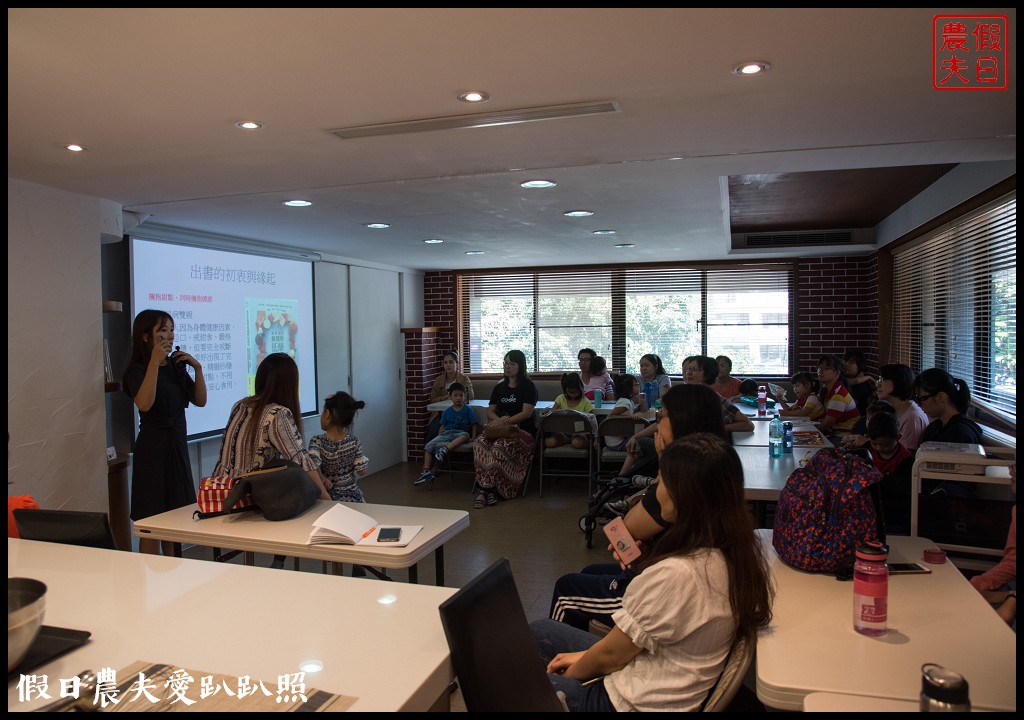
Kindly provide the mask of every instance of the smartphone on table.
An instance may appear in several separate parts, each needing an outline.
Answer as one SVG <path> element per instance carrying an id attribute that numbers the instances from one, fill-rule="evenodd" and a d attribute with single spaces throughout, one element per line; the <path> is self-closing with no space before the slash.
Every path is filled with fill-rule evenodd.
<path id="1" fill-rule="evenodd" d="M 640 557 L 641 552 L 635 541 L 626 528 L 622 518 L 616 518 L 604 525 L 604 531 L 621 562 L 627 566 Z"/>
<path id="2" fill-rule="evenodd" d="M 887 563 L 890 575 L 907 574 L 923 574 L 932 573 L 931 569 L 919 563 L 913 562 L 907 563 Z"/>
<path id="3" fill-rule="evenodd" d="M 401 527 L 382 527 L 378 533 L 377 542 L 398 542 L 401 537 Z"/>

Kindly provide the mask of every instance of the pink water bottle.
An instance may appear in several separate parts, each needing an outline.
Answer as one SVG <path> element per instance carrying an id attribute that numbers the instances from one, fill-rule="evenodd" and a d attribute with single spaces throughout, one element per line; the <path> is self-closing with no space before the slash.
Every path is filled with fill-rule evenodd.
<path id="1" fill-rule="evenodd" d="M 758 388 L 758 417 L 766 417 L 767 413 L 767 387 L 761 384 Z"/>
<path id="2" fill-rule="evenodd" d="M 887 610 L 888 586 L 887 547 L 879 543 L 871 542 L 857 548 L 854 569 L 853 625 L 856 632 L 870 636 L 880 636 L 885 634 L 887 627 Z"/>

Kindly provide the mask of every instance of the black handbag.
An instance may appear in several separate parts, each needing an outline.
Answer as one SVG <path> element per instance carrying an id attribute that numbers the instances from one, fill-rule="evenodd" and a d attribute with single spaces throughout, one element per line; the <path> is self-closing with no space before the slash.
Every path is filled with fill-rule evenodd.
<path id="1" fill-rule="evenodd" d="M 320 497 L 320 490 L 316 483 L 302 467 L 292 462 L 278 461 L 260 471 L 247 474 L 238 480 L 223 503 L 230 508 L 247 493 L 251 494 L 256 509 L 262 512 L 268 520 L 277 521 L 286 520 L 301 514 L 313 506 Z"/>

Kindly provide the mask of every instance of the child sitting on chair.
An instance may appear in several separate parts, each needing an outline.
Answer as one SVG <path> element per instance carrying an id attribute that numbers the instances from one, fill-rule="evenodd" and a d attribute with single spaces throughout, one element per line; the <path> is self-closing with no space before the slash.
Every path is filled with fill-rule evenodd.
<path id="1" fill-rule="evenodd" d="M 562 374 L 561 383 L 563 393 L 556 398 L 554 402 L 553 410 L 575 410 L 580 412 L 589 413 L 593 411 L 593 406 L 589 399 L 584 396 L 583 382 L 578 373 L 570 372 Z M 587 439 L 585 435 L 574 435 L 570 438 L 568 433 L 549 433 L 544 439 L 544 445 L 548 448 L 554 448 L 570 442 L 574 448 L 583 449 L 587 447 Z"/>
<path id="2" fill-rule="evenodd" d="M 636 377 L 627 373 L 618 377 L 616 384 L 616 395 L 618 399 L 612 410 L 608 413 L 608 417 L 619 416 L 626 416 L 638 420 L 643 418 L 643 414 L 647 412 L 647 400 L 645 395 L 641 390 L 640 384 Z M 608 448 L 616 451 L 624 449 L 630 437 L 604 436 L 605 443 Z"/>
<path id="3" fill-rule="evenodd" d="M 447 457 L 448 453 L 476 436 L 478 428 L 478 418 L 474 409 L 465 404 L 466 392 L 465 386 L 459 382 L 454 382 L 449 386 L 448 395 L 453 404 L 441 416 L 438 435 L 425 444 L 423 470 L 414 485 L 419 486 L 434 479 L 432 468 L 434 460 L 440 463 Z"/>

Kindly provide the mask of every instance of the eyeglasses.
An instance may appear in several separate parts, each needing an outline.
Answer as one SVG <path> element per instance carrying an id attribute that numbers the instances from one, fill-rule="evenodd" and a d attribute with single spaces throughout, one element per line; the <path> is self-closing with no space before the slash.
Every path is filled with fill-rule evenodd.
<path id="1" fill-rule="evenodd" d="M 925 395 L 923 396 L 919 395 L 915 396 L 914 400 L 919 406 L 926 400 L 934 397 L 934 393 L 930 395 Z"/>

